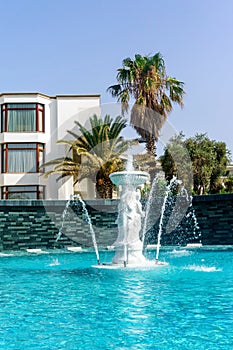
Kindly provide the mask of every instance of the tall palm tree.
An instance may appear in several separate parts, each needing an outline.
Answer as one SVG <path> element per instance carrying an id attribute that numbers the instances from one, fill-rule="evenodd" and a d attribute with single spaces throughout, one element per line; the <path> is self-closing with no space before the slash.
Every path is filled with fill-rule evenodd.
<path id="1" fill-rule="evenodd" d="M 156 156 L 156 148 L 155 144 L 158 140 L 160 130 L 164 123 L 168 115 L 172 110 L 174 102 L 183 107 L 183 97 L 185 93 L 183 88 L 184 83 L 166 74 L 165 63 L 162 56 L 159 52 L 152 56 L 143 56 L 136 54 L 134 60 L 127 58 L 123 60 L 122 65 L 123 67 L 119 69 L 116 77 L 118 84 L 110 86 L 107 90 L 114 96 L 118 98 L 118 102 L 121 102 L 123 115 L 128 110 L 130 98 L 133 98 L 135 102 L 131 111 L 131 124 L 146 143 L 146 150 L 152 155 Z"/>
<path id="2" fill-rule="evenodd" d="M 73 176 L 75 184 L 85 178 L 89 178 L 96 183 L 96 187 L 97 195 L 102 198 L 111 198 L 112 196 L 113 185 L 109 177 L 111 172 L 122 170 L 124 165 L 121 156 L 129 148 L 132 143 L 124 140 L 120 135 L 121 131 L 126 127 L 126 120 L 119 115 L 114 121 L 108 114 L 103 119 L 95 115 L 89 119 L 91 127 L 90 130 L 77 121 L 74 122 L 78 127 L 78 133 L 71 131 L 67 132 L 74 137 L 74 141 L 61 140 L 57 143 L 68 145 L 69 149 L 70 155 L 65 157 L 56 159 L 43 164 L 43 166 L 53 166 L 53 168 L 45 173 L 46 178 L 47 177 L 52 174 L 60 174 L 58 180 L 67 176 Z"/>

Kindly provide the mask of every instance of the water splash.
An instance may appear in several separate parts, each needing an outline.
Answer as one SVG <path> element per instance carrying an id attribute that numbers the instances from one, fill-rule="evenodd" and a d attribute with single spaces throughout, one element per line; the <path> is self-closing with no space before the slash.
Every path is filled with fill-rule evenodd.
<path id="1" fill-rule="evenodd" d="M 100 264 L 100 260 L 98 248 L 96 238 L 95 231 L 94 231 L 90 216 L 89 215 L 86 206 L 85 202 L 84 202 L 79 194 L 75 195 L 73 195 L 73 199 L 75 199 L 79 201 L 81 203 L 83 212 L 84 213 L 85 221 L 88 223 L 91 235 L 94 248 L 98 264 Z"/>
<path id="2" fill-rule="evenodd" d="M 60 239 L 63 233 L 63 229 L 65 224 L 66 218 L 68 214 L 68 212 L 71 202 L 73 199 L 72 195 L 69 200 L 66 203 L 65 209 L 64 210 L 62 214 L 62 223 L 56 238 L 56 242 Z"/>
<path id="3" fill-rule="evenodd" d="M 151 190 L 150 188 L 149 196 L 146 203 L 145 212 L 144 222 L 143 225 L 142 233 L 143 251 L 145 248 L 145 240 L 146 232 L 148 231 L 149 221 L 150 208 L 151 208 L 153 203 L 155 190 L 158 183 L 158 179 L 159 178 L 155 177 L 152 183 Z"/>
<path id="4" fill-rule="evenodd" d="M 221 268 L 217 268 L 214 266 L 210 267 L 203 265 L 189 265 L 191 266 L 187 266 L 186 269 L 191 270 L 198 272 L 221 272 L 222 270 Z"/>
<path id="5" fill-rule="evenodd" d="M 59 260 L 57 258 L 53 259 L 53 261 L 47 266 L 59 266 L 60 264 Z"/>
<path id="6" fill-rule="evenodd" d="M 143 246 L 146 247 L 147 243 L 151 244 L 151 239 L 155 240 L 156 248 L 156 258 L 158 258 L 161 242 L 161 236 L 166 245 L 186 245 L 188 242 L 194 244 L 201 244 L 201 233 L 195 213 L 195 210 L 192 205 L 192 196 L 190 196 L 188 192 L 182 184 L 183 183 L 174 176 L 167 186 L 165 180 L 160 182 L 160 179 L 155 178 L 152 184 L 145 210 L 145 219 L 142 232 Z"/>
<path id="7" fill-rule="evenodd" d="M 190 201 L 189 211 L 187 215 L 186 216 L 187 220 L 189 218 L 191 218 L 189 219 L 193 221 L 193 229 L 194 237 L 195 239 L 199 239 L 200 244 L 201 242 L 201 234 L 200 229 L 196 216 L 195 210 L 192 205 L 192 196 L 191 198 L 191 203 Z"/>
<path id="8" fill-rule="evenodd" d="M 193 230 L 194 238 L 199 238 L 201 244 L 201 237 L 200 228 L 198 224 L 198 222 L 196 216 L 195 209 L 194 209 L 192 204 L 193 200 L 193 197 L 191 196 L 189 196 L 188 192 L 184 186 L 182 186 L 181 189 L 181 194 L 184 194 L 186 197 L 187 202 L 189 202 L 190 203 L 188 208 L 188 212 L 186 216 L 187 219 L 191 219 L 193 222 Z"/>
<path id="9" fill-rule="evenodd" d="M 176 186 L 182 182 L 176 179 L 178 178 L 174 177 L 173 177 L 170 182 L 166 189 L 166 190 L 163 202 L 159 224 L 159 229 L 157 241 L 156 254 L 156 262 L 158 262 L 160 246 L 162 230 L 163 226 L 163 222 L 164 216 L 165 211 L 168 197 L 170 193 L 174 186 Z"/>
<path id="10" fill-rule="evenodd" d="M 188 250 L 183 249 L 179 250 L 175 249 L 171 251 L 170 254 L 171 254 L 178 257 L 188 256 L 193 254 L 194 253 Z"/>
<path id="11" fill-rule="evenodd" d="M 71 195 L 69 200 L 67 202 L 64 210 L 62 216 L 62 222 L 61 227 L 56 238 L 56 242 L 60 239 L 63 233 L 63 229 L 66 221 L 67 221 L 67 217 L 69 209 L 69 208 L 74 201 L 76 200 L 81 204 L 82 208 L 82 213 L 84 214 L 84 218 L 85 222 L 89 225 L 89 229 L 91 234 L 93 246 L 94 248 L 98 264 L 100 264 L 100 260 L 97 242 L 95 232 L 92 224 L 91 219 L 88 213 L 85 202 L 84 202 L 79 194 L 74 194 L 76 195 Z"/>

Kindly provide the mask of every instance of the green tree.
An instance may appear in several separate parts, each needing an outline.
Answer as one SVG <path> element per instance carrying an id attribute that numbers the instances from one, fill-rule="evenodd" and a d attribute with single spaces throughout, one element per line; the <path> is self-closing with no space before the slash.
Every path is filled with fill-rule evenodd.
<path id="1" fill-rule="evenodd" d="M 62 140 L 58 141 L 58 143 L 68 145 L 69 149 L 69 155 L 65 157 L 60 158 L 47 162 L 42 166 L 52 166 L 52 169 L 45 173 L 46 178 L 52 174 L 60 174 L 58 180 L 67 176 L 73 176 L 75 184 L 85 178 L 89 178 L 96 183 L 96 187 L 97 195 L 102 198 L 112 198 L 113 185 L 109 177 L 110 173 L 124 169 L 123 168 L 123 161 L 121 155 L 131 146 L 132 142 L 125 141 L 120 135 L 121 131 L 126 127 L 126 119 L 119 116 L 114 120 L 107 114 L 103 120 L 95 115 L 89 119 L 91 127 L 90 130 L 86 128 L 80 123 L 78 121 L 74 121 L 78 128 L 78 133 L 71 131 L 67 132 L 74 137 L 74 141 Z"/>
<path id="2" fill-rule="evenodd" d="M 206 134 L 197 134 L 194 138 L 190 138 L 185 141 L 185 144 L 189 152 L 192 161 L 193 171 L 193 179 L 194 187 L 193 185 L 194 193 L 199 194 L 205 194 L 209 192 L 211 175 L 215 164 L 215 155 L 214 151 L 213 142 L 208 138 Z"/>
<path id="3" fill-rule="evenodd" d="M 218 142 L 214 140 L 210 140 L 206 134 L 197 134 L 195 137 L 184 140 L 184 136 L 172 139 L 161 158 L 161 163 L 166 176 L 169 180 L 174 175 L 175 175 L 186 183 L 182 176 L 182 171 L 186 166 L 186 173 L 188 176 L 189 170 L 187 166 L 187 159 L 185 160 L 183 152 L 187 149 L 191 162 L 190 174 L 193 178 L 193 190 L 195 194 L 220 193 L 223 188 L 223 182 L 221 177 L 226 173 L 226 167 L 230 160 L 230 154 L 224 142 Z M 179 165 L 180 173 L 177 169 L 177 165 Z"/>
<path id="4" fill-rule="evenodd" d="M 224 179 L 224 185 L 225 189 L 224 192 L 228 193 L 232 193 L 233 191 L 233 175 L 227 175 L 226 179 Z"/>
<path id="5" fill-rule="evenodd" d="M 225 174 L 227 165 L 230 160 L 230 152 L 228 151 L 224 142 L 218 142 L 214 140 L 210 140 L 206 134 L 197 134 L 194 138 L 190 138 L 186 140 L 185 144 L 189 152 L 191 160 L 193 165 L 194 183 L 194 191 L 196 194 L 219 193 L 223 188 L 223 183 L 220 177 Z"/>
<path id="6" fill-rule="evenodd" d="M 191 193 L 193 185 L 193 180 L 192 163 L 187 149 L 184 142 L 185 135 L 181 132 L 171 139 L 169 143 L 165 149 L 164 154 L 160 158 L 162 168 L 165 173 L 165 177 L 168 182 L 175 176 L 180 179 L 187 190 Z"/>
<path id="7" fill-rule="evenodd" d="M 146 143 L 146 148 L 149 153 L 156 157 L 156 148 L 155 144 L 158 140 L 159 133 L 168 115 L 173 110 L 173 102 L 183 107 L 183 97 L 185 93 L 183 88 L 184 83 L 166 74 L 165 65 L 162 55 L 159 52 L 152 56 L 143 56 L 136 53 L 134 60 L 127 58 L 122 61 L 122 68 L 118 69 L 117 78 L 117 84 L 110 86 L 107 90 L 111 93 L 113 97 L 117 97 L 118 101 L 122 103 L 122 109 L 123 113 L 128 110 L 131 97 L 135 102 L 131 111 L 131 124 Z"/>
<path id="8" fill-rule="evenodd" d="M 223 188 L 223 182 L 221 178 L 225 173 L 226 171 L 227 166 L 229 162 L 230 156 L 230 152 L 227 150 L 226 145 L 224 142 L 215 142 L 214 145 L 215 161 L 215 165 L 214 165 L 210 180 L 210 188 L 209 192 L 212 193 L 219 193 Z"/>

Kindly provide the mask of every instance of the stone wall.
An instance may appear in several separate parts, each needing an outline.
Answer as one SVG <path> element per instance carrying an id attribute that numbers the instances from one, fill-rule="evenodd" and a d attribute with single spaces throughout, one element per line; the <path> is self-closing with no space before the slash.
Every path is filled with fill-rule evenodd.
<path id="1" fill-rule="evenodd" d="M 65 216 L 65 222 L 62 224 L 64 210 L 66 205 L 66 201 L 20 201 L 0 200 L 0 250 L 15 250 L 31 248 L 42 248 L 46 249 L 59 248 L 66 246 L 92 246 L 92 241 L 89 226 L 81 207 L 75 202 L 72 203 Z M 195 196 L 193 199 L 193 206 L 200 229 L 202 245 L 233 245 L 233 194 L 224 195 Z M 117 227 L 115 223 L 117 215 L 117 200 L 98 200 L 94 201 L 87 201 L 87 209 L 90 215 L 96 236 L 98 245 L 105 247 L 112 244 L 116 238 L 117 234 Z M 163 236 L 162 244 L 177 244 L 179 239 L 180 229 L 182 233 L 181 245 L 187 243 L 186 236 L 189 236 L 191 242 L 199 242 L 200 238 L 190 236 L 191 229 L 186 227 L 182 221 L 179 228 Z M 156 243 L 157 232 L 147 243 Z M 56 243 L 56 238 L 58 233 L 61 228 L 63 233 L 60 239 Z"/>
<path id="2" fill-rule="evenodd" d="M 201 243 L 204 245 L 233 245 L 233 194 L 226 194 L 224 195 L 215 195 L 195 196 L 193 197 L 192 206 L 187 209 L 187 203 L 185 197 L 177 197 L 173 204 L 171 202 L 166 210 L 163 222 L 163 230 L 161 238 L 161 245 L 185 245 L 189 243 Z M 157 214 L 158 219 L 154 224 L 152 228 L 146 237 L 146 244 L 156 244 L 158 235 L 160 219 Z M 159 199 L 154 204 L 154 212 L 158 213 L 161 209 L 164 200 Z M 185 210 L 187 214 L 184 216 L 179 214 Z M 170 228 L 175 227 L 175 229 Z"/>
<path id="3" fill-rule="evenodd" d="M 217 195 L 195 196 L 193 199 L 193 205 L 196 214 L 197 220 L 201 230 L 202 240 L 202 245 L 233 245 L 233 194 L 226 194 L 222 195 Z"/>
<path id="4" fill-rule="evenodd" d="M 60 248 L 66 246 L 93 246 L 89 225 L 82 212 L 82 208 L 73 201 L 64 216 L 64 211 L 67 201 L 18 201 L 2 200 L 0 203 L 0 250 L 12 250 L 42 248 L 47 249 Z M 117 205 L 116 201 L 106 201 L 98 200 L 96 201 L 90 201 L 87 205 L 87 209 L 91 217 L 98 244 L 101 246 L 111 245 L 116 238 L 117 234 L 117 226 L 115 225 Z M 56 241 L 60 228 L 62 232 L 61 238 Z"/>

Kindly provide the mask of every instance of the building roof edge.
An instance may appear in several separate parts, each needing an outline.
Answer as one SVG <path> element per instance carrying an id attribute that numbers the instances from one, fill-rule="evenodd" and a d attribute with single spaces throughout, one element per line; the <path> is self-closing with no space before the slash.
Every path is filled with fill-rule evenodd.
<path id="1" fill-rule="evenodd" d="M 46 98 L 52 99 L 61 98 L 69 98 L 88 97 L 99 97 L 102 95 L 98 94 L 64 94 L 52 96 L 37 92 L 7 92 L 3 93 L 0 93 L 0 97 L 9 96 L 30 96 L 36 95 L 39 96 Z"/>

